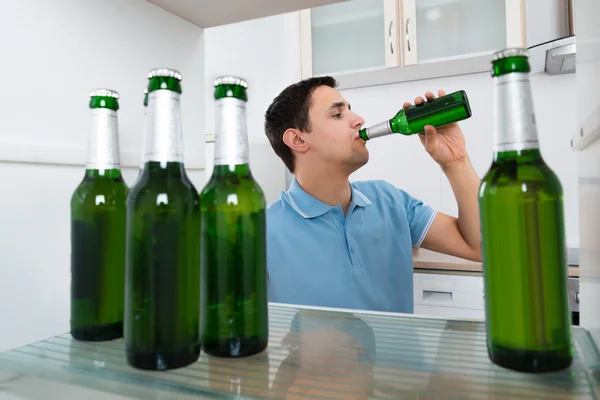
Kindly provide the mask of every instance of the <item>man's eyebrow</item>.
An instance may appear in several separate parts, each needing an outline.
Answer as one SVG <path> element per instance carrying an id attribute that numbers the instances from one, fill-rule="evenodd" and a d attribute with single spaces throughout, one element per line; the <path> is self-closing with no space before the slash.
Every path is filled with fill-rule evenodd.
<path id="1" fill-rule="evenodd" d="M 343 102 L 338 102 L 332 103 L 328 109 L 329 110 L 335 108 L 342 108 L 346 106 L 347 105 L 349 110 L 351 110 L 351 106 L 345 102 L 341 101 Z"/>

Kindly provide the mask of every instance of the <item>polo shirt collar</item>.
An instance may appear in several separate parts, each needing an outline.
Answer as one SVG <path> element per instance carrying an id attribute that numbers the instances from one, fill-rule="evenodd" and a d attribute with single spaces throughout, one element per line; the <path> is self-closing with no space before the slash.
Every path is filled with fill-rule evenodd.
<path id="1" fill-rule="evenodd" d="M 284 193 L 292 209 L 305 219 L 314 218 L 322 215 L 334 208 L 334 207 L 324 203 L 304 191 L 298 183 L 296 179 L 294 178 L 291 183 L 289 190 Z M 349 210 L 353 210 L 354 206 L 364 207 L 371 204 L 371 201 L 361 192 L 351 184 L 352 197 Z"/>

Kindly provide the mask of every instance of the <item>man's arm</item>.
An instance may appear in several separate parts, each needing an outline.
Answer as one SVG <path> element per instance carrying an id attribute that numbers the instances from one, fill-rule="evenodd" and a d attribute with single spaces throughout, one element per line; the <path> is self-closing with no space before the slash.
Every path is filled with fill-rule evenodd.
<path id="1" fill-rule="evenodd" d="M 480 181 L 470 162 L 466 149 L 465 137 L 457 123 L 452 123 L 435 129 L 431 124 L 424 127 L 424 132 L 419 134 L 419 138 L 428 154 L 439 164 L 449 180 L 459 207 L 459 217 L 455 218 L 439 212 L 434 219 L 421 245 L 423 247 L 435 251 L 459 257 L 477 261 L 481 261 L 482 257 L 481 250 L 478 192 Z M 431 92 L 427 92 L 424 100 L 421 96 L 414 100 L 416 105 L 422 104 L 426 98 L 427 102 L 435 101 L 435 95 Z M 439 90 L 437 95 L 442 96 L 446 94 L 444 90 Z M 410 107 L 411 103 L 405 102 L 404 107 Z"/>
<path id="2" fill-rule="evenodd" d="M 468 158 L 458 161 L 443 168 L 453 190 L 458 206 L 458 219 L 443 213 L 438 213 L 434 219 L 423 241 L 421 247 L 434 251 L 476 261 L 482 261 L 478 196 L 478 190 L 480 181 Z"/>

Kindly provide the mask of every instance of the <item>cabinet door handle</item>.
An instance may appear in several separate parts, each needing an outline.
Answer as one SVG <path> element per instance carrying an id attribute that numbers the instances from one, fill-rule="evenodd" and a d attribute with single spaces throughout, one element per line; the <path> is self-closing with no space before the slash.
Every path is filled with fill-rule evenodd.
<path id="1" fill-rule="evenodd" d="M 392 38 L 392 33 L 393 21 L 390 21 L 389 28 L 388 41 L 389 39 L 390 50 L 391 54 L 394 54 L 394 52 Z"/>
<path id="2" fill-rule="evenodd" d="M 407 50 L 410 51 L 411 51 L 410 38 L 409 32 L 409 28 L 410 18 L 408 18 L 406 19 L 405 28 L 405 36 L 407 44 Z"/>
<path id="3" fill-rule="evenodd" d="M 423 290 L 423 301 L 441 304 L 440 303 L 452 304 L 452 292 L 439 291 Z"/>

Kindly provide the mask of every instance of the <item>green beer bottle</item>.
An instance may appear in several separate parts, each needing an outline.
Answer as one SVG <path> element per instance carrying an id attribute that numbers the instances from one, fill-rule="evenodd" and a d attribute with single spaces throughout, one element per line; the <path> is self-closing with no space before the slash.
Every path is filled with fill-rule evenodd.
<path id="1" fill-rule="evenodd" d="M 127 200 L 127 260 L 126 271 L 125 336 L 127 363 L 136 368 L 154 370 L 165 370 L 184 366 L 198 360 L 200 348 L 199 317 L 200 306 L 199 199 L 198 193 L 186 174 L 183 161 L 183 143 L 180 112 L 181 74 L 174 70 L 161 68 L 149 72 L 148 94 L 142 174 L 132 188 Z"/>
<path id="2" fill-rule="evenodd" d="M 268 337 L 267 285 L 266 268 L 266 203 L 263 192 L 252 176 L 249 165 L 249 149 L 246 125 L 247 84 L 241 78 L 223 77 L 215 81 L 216 119 L 214 167 L 212 176 L 200 195 L 201 222 L 202 308 L 202 347 L 207 354 L 226 357 L 239 357 L 259 353 L 267 347 Z"/>
<path id="3" fill-rule="evenodd" d="M 126 200 L 128 190 L 120 171 L 119 145 L 117 112 L 119 108 L 117 92 L 106 89 L 99 89 L 91 92 L 89 105 L 92 123 L 89 139 L 87 164 L 83 179 L 72 195 L 70 204 L 71 220 L 71 284 L 70 331 L 73 338 L 86 341 L 99 341 L 116 339 L 123 336 Z"/>
<path id="4" fill-rule="evenodd" d="M 483 253 L 488 352 L 492 361 L 501 366 L 518 371 L 541 372 L 558 370 L 568 367 L 572 362 L 571 324 L 568 302 L 566 248 L 563 215 L 563 194 L 560 181 L 543 159 L 540 151 L 529 80 L 530 68 L 526 49 L 514 48 L 495 53 L 492 70 L 495 94 L 494 160 L 480 185 L 479 198 Z"/>
<path id="5" fill-rule="evenodd" d="M 366 141 L 378 137 L 394 134 L 411 135 L 423 132 L 426 125 L 437 127 L 470 118 L 472 114 L 466 92 L 462 90 L 439 97 L 432 101 L 427 101 L 419 105 L 413 105 L 407 108 L 403 108 L 391 119 L 377 124 L 373 126 L 361 129 L 359 132 L 361 138 Z"/>

